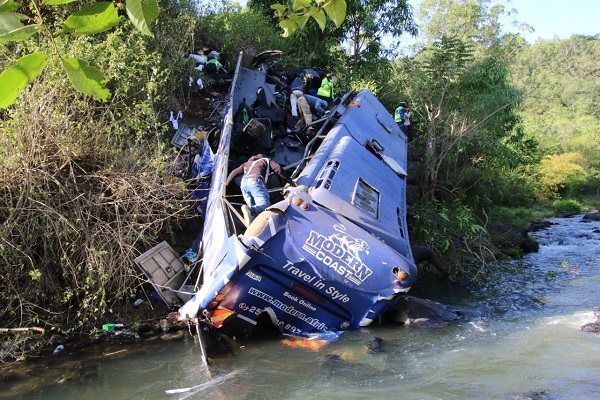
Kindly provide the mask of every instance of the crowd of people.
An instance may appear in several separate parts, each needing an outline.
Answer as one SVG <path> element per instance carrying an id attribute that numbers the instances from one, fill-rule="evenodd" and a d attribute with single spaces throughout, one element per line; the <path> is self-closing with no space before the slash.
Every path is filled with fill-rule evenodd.
<path id="1" fill-rule="evenodd" d="M 296 133 L 305 132 L 310 136 L 316 134 L 311 126 L 314 119 L 318 119 L 324 116 L 328 108 L 332 106 L 335 97 L 333 73 L 329 72 L 322 78 L 319 86 L 315 87 L 315 81 L 319 79 L 318 74 L 304 71 L 303 75 L 298 77 L 289 85 L 284 88 L 288 95 L 293 127 L 292 132 Z M 199 54 L 191 53 L 186 56 L 195 61 L 194 71 L 202 72 L 212 79 L 223 80 L 231 79 L 232 75 L 219 61 L 219 53 L 213 49 L 205 48 Z M 401 102 L 394 112 L 394 119 L 402 131 L 410 138 L 411 132 L 411 120 L 412 112 L 406 102 Z M 191 87 L 195 83 L 200 89 L 204 89 L 204 83 L 200 76 L 190 77 L 189 83 Z"/>

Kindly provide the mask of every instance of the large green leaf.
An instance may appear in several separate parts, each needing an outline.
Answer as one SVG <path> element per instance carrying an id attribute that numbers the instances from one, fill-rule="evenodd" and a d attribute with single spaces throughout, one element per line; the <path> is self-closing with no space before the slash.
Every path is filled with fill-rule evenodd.
<path id="1" fill-rule="evenodd" d="M 305 8 L 311 5 L 311 0 L 294 0 L 292 7 L 293 11 L 297 11 Z"/>
<path id="2" fill-rule="evenodd" d="M 322 10 L 317 10 L 317 12 L 311 14 L 311 15 L 315 20 L 318 24 L 322 31 L 323 30 L 324 30 L 326 26 L 326 17 L 325 12 L 321 9 Z"/>
<path id="3" fill-rule="evenodd" d="M 77 1 L 79 0 L 43 0 L 42 3 L 42 4 L 47 5 L 59 5 L 66 4 Z"/>
<path id="4" fill-rule="evenodd" d="M 14 11 L 20 8 L 21 5 L 22 4 L 13 0 L 0 0 L 0 12 L 4 13 Z"/>
<path id="5" fill-rule="evenodd" d="M 287 9 L 285 5 L 279 4 L 274 4 L 270 6 L 270 8 L 275 10 L 281 13 L 285 12 L 286 8 Z"/>
<path id="6" fill-rule="evenodd" d="M 148 36 L 153 36 L 149 26 L 150 22 L 158 17 L 159 13 L 158 5 L 156 0 L 126 0 L 126 10 L 129 18 L 137 29 L 142 33 Z"/>
<path id="7" fill-rule="evenodd" d="M 37 25 L 23 25 L 20 21 L 30 18 L 25 15 L 16 13 L 0 13 L 0 43 L 6 43 L 12 41 L 16 41 L 25 39 L 32 35 L 37 31 L 38 27 Z"/>
<path id="8" fill-rule="evenodd" d="M 63 60 L 63 66 L 67 73 L 69 79 L 75 88 L 81 93 L 92 96 L 96 100 L 107 101 L 110 95 L 110 91 L 102 86 L 107 82 L 107 81 L 102 72 L 94 67 L 87 65 L 84 61 L 74 58 Z"/>
<path id="9" fill-rule="evenodd" d="M 0 108 L 3 109 L 13 104 L 15 100 L 23 90 L 27 84 L 31 83 L 41 72 L 45 66 L 47 61 L 47 55 L 43 53 L 34 53 L 23 57 L 17 61 L 16 65 L 11 66 L 0 75 Z"/>
<path id="10" fill-rule="evenodd" d="M 284 37 L 288 37 L 293 34 L 296 30 L 298 26 L 297 23 L 290 19 L 283 19 L 279 24 L 279 25 L 283 31 L 282 36 Z"/>
<path id="11" fill-rule="evenodd" d="M 344 20 L 346 15 L 347 5 L 345 0 L 333 0 L 324 8 L 327 15 L 334 23 L 336 27 L 340 27 Z"/>
<path id="12" fill-rule="evenodd" d="M 289 19 L 293 21 L 298 25 L 299 29 L 303 29 L 310 18 L 310 14 L 308 13 L 304 13 L 299 15 L 290 14 Z"/>
<path id="13" fill-rule="evenodd" d="M 113 3 L 109 2 L 99 2 L 80 10 L 68 17 L 64 24 L 66 31 L 71 32 L 75 35 L 93 34 L 106 31 L 118 25 L 121 20 L 118 14 L 117 9 Z"/>

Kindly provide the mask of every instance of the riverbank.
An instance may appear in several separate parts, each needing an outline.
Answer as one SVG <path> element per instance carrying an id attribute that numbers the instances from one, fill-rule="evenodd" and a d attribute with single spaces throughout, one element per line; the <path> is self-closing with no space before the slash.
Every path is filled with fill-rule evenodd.
<path id="1" fill-rule="evenodd" d="M 163 337 L 169 338 L 175 332 L 187 330 L 187 325 L 178 321 L 170 316 L 171 310 L 162 302 L 157 302 L 153 305 L 148 302 L 143 302 L 136 306 L 132 304 L 123 308 L 118 315 L 110 314 L 105 316 L 93 325 L 77 326 L 76 322 L 69 326 L 63 325 L 62 329 L 55 326 L 48 328 L 6 328 L 2 333 L 2 341 L 0 345 L 0 359 L 4 364 L 16 361 L 34 361 L 50 357 L 64 358 L 77 353 L 90 351 L 95 352 L 99 351 L 106 352 L 106 347 L 128 345 Z"/>
<path id="2" fill-rule="evenodd" d="M 109 349 L 126 351 L 112 355 L 108 350 L 90 363 L 84 358 L 91 353 L 86 351 L 63 357 L 49 357 L 45 360 L 13 364 L 13 368 L 28 368 L 29 382 L 26 373 L 5 383 L 0 397 L 21 400 L 97 399 L 100 395 L 114 399 L 165 399 L 165 390 L 205 385 L 205 390 L 194 394 L 188 398 L 209 398 L 246 399 L 280 397 L 288 399 L 369 397 L 375 399 L 401 397 L 409 399 L 437 398 L 458 399 L 492 398 L 497 399 L 535 399 L 592 398 L 597 391 L 595 368 L 600 343 L 598 334 L 581 330 L 583 326 L 598 320 L 594 312 L 598 307 L 600 225 L 596 222 L 586 223 L 579 214 L 568 218 L 552 218 L 550 227 L 532 234 L 540 245 L 540 251 L 507 263 L 501 278 L 468 285 L 457 285 L 441 280 L 413 288 L 415 296 L 431 299 L 470 313 L 468 320 L 433 328 L 422 329 L 411 326 L 374 326 L 346 332 L 334 342 L 318 351 L 280 345 L 278 341 L 255 341 L 235 344 L 235 357 L 214 358 L 210 374 L 200 366 L 200 351 L 192 336 L 183 330 L 179 340 L 149 340 Z M 374 336 L 383 339 L 381 352 L 361 356 L 360 350 Z M 217 379 L 230 376 L 232 370 L 236 375 L 224 384 L 210 385 Z M 22 389 L 21 395 L 14 391 L 16 385 Z M 61 370 L 67 381 L 56 373 Z M 26 392 L 28 382 L 33 386 Z"/>
<path id="3" fill-rule="evenodd" d="M 144 348 L 144 343 L 150 343 L 158 339 L 163 340 L 178 339 L 183 331 L 188 334 L 187 324 L 178 321 L 169 314 L 177 310 L 168 308 L 162 300 L 152 304 L 148 301 L 141 301 L 140 304 L 133 303 L 121 308 L 119 314 L 107 314 L 93 325 L 79 326 L 75 323 L 61 329 L 57 327 L 3 332 L 0 347 L 0 358 L 4 364 L 20 361 L 36 362 L 40 360 L 51 359 L 55 362 L 90 352 L 103 357 L 107 354 L 119 354 L 129 352 L 123 348 Z M 531 231 L 547 229 L 553 225 L 547 221 L 536 221 L 531 224 Z M 596 211 L 591 211 L 582 216 L 582 221 L 598 221 L 600 214 Z M 515 236 L 529 244 L 533 243 L 521 228 Z M 572 214 L 561 214 L 560 217 L 569 218 Z M 496 229 L 497 234 L 503 229 Z M 70 321 L 77 321 L 73 318 L 69 318 Z"/>

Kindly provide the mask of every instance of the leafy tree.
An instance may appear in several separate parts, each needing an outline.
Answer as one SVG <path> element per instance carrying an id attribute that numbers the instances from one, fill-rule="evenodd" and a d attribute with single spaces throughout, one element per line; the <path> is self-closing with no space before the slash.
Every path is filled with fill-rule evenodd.
<path id="1" fill-rule="evenodd" d="M 359 61 L 366 50 L 374 50 L 375 55 L 379 53 L 379 44 L 383 35 L 388 34 L 397 37 L 406 32 L 414 36 L 417 32 L 417 27 L 413 19 L 412 7 L 404 0 L 378 0 L 374 1 L 356 0 L 347 0 L 347 6 L 346 19 L 343 28 L 346 33 L 346 39 L 352 47 L 353 69 L 356 70 Z"/>
<path id="2" fill-rule="evenodd" d="M 516 51 L 525 44 L 525 40 L 518 35 L 502 32 L 502 21 L 514 18 L 517 13 L 515 9 L 509 9 L 508 5 L 498 4 L 493 0 L 424 0 L 419 7 L 418 16 L 423 26 L 422 32 L 427 44 L 444 36 L 449 37 L 456 37 L 473 44 L 475 53 L 481 52 L 491 54 L 507 63 L 512 60 Z M 521 31 L 529 32 L 534 29 L 530 26 L 512 19 L 511 24 Z"/>
<path id="3" fill-rule="evenodd" d="M 18 97 L 18 107 L 10 107 L 1 113 L 0 136 L 0 175 L 3 181 L 0 196 L 0 261 L 3 266 L 0 276 L 0 317 L 4 325 L 61 324 L 73 316 L 82 324 L 102 317 L 104 313 L 118 310 L 140 287 L 139 273 L 131 262 L 139 253 L 155 244 L 173 223 L 192 214 L 184 198 L 183 186 L 177 189 L 170 178 L 169 162 L 174 156 L 164 145 L 163 135 L 167 130 L 165 111 L 176 104 L 189 59 L 181 57 L 195 24 L 189 13 L 188 3 L 171 2 L 162 9 L 163 14 L 178 17 L 161 19 L 153 29 L 153 38 L 143 34 L 131 24 L 122 24 L 100 35 L 58 35 L 50 41 L 33 36 L 18 43 L 21 53 L 49 54 L 44 71 Z M 74 90 L 66 78 L 61 58 L 54 54 L 54 48 L 62 56 L 93 61 L 103 71 L 112 94 L 105 104 Z M 45 21 L 64 21 L 63 14 L 71 16 L 71 5 L 49 9 L 44 15 Z M 10 44 L 0 50 L 14 56 L 16 47 Z"/>
<path id="4" fill-rule="evenodd" d="M 547 156 L 539 171 L 542 175 L 540 181 L 544 182 L 542 196 L 547 197 L 558 196 L 577 192 L 581 194 L 597 195 L 600 185 L 599 175 L 600 167 L 600 114 L 597 105 L 600 101 L 600 79 L 597 73 L 597 66 L 600 61 L 600 36 L 575 36 L 562 40 L 541 41 L 529 46 L 523 47 L 512 63 L 513 81 L 528 94 L 524 99 L 521 115 L 525 133 L 538 139 L 542 150 Z M 568 183 L 564 179 L 567 171 L 573 172 L 576 165 L 584 170 L 573 176 L 574 180 Z M 565 173 L 555 170 L 548 165 L 550 159 L 566 167 Z M 578 162 L 574 164 L 570 160 L 573 154 L 578 154 Z"/>
<path id="5" fill-rule="evenodd" d="M 422 191 L 427 199 L 463 197 L 475 211 L 507 197 L 501 190 L 509 188 L 509 182 L 522 181 L 526 164 L 537 160 L 537 145 L 530 135 L 520 129 L 520 120 L 516 112 L 523 93 L 511 85 L 508 67 L 509 57 L 525 43 L 514 35 L 503 35 L 499 21 L 500 17 L 510 14 L 503 6 L 496 5 L 490 0 L 423 0 L 418 13 L 423 24 L 421 31 L 425 40 L 416 56 L 396 62 L 394 78 L 385 90 L 386 102 L 397 105 L 398 101 L 408 101 L 415 110 L 412 117 L 413 129 L 420 139 L 413 143 L 414 152 L 422 153 L 427 173 L 423 178 Z M 519 193 L 522 198 L 531 198 L 531 194 Z M 532 188 L 523 184 L 518 187 Z M 509 189 L 506 193 L 515 193 Z"/>
<path id="6" fill-rule="evenodd" d="M 585 167 L 586 161 L 581 154 L 575 153 L 564 153 L 557 155 L 549 155 L 543 158 L 540 164 L 540 172 L 542 181 L 543 195 L 550 198 L 557 194 L 567 194 L 576 187 L 585 183 L 587 179 L 587 173 Z"/>
<path id="7" fill-rule="evenodd" d="M 426 156 L 427 180 L 424 186 L 424 191 L 434 198 L 434 190 L 438 182 L 438 177 L 443 161 L 458 141 L 466 132 L 468 124 L 465 114 L 458 113 L 457 104 L 452 102 L 456 97 L 457 81 L 466 71 L 467 62 L 471 60 L 471 51 L 468 45 L 455 37 L 443 37 L 440 41 L 435 43 L 424 51 L 418 59 L 408 61 L 407 70 L 407 81 L 411 83 L 413 92 L 411 103 L 421 105 L 420 109 L 426 120 Z"/>
<path id="8" fill-rule="evenodd" d="M 517 10 L 507 10 L 507 7 L 501 4 L 495 4 L 493 0 L 424 0 L 420 6 L 418 16 L 424 27 L 423 32 L 428 42 L 437 39 L 441 36 L 456 36 L 464 40 L 469 40 L 489 46 L 501 43 L 504 36 L 501 31 L 500 17 L 512 17 Z M 531 30 L 532 28 L 524 24 L 519 24 L 523 30 Z M 515 20 L 514 24 L 518 24 Z"/>
<path id="9" fill-rule="evenodd" d="M 268 18 L 261 13 L 250 9 L 229 9 L 225 12 L 205 15 L 200 17 L 195 32 L 195 41 L 200 45 L 208 46 L 216 48 L 226 57 L 220 61 L 229 66 L 236 62 L 239 51 L 251 47 L 255 48 L 258 52 L 273 49 L 286 50 L 286 40 L 279 35 L 275 27 L 268 23 Z"/>

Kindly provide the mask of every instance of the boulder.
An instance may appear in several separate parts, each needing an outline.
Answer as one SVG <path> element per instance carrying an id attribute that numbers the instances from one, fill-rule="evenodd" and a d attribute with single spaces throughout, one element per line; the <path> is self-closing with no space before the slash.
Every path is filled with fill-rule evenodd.
<path id="1" fill-rule="evenodd" d="M 582 326 L 581 329 L 583 332 L 596 333 L 600 333 L 600 308 L 599 308 L 595 310 L 594 309 L 593 313 L 596 319 L 596 321 L 591 323 L 588 323 Z"/>
<path id="2" fill-rule="evenodd" d="M 506 224 L 498 222 L 490 222 L 486 227 L 491 239 L 492 243 L 497 247 L 508 251 L 509 254 L 513 255 L 510 248 L 515 248 L 520 249 L 524 253 L 538 252 L 539 248 L 539 244 L 529 236 L 527 230 L 518 226 L 511 224 Z"/>
<path id="3" fill-rule="evenodd" d="M 413 327 L 420 327 L 427 328 L 444 326 L 449 322 L 456 321 L 462 317 L 463 313 L 446 305 L 430 300 L 417 298 L 412 296 L 405 296 L 397 299 L 383 314 L 383 320 L 391 322 L 401 324 Z"/>
<path id="4" fill-rule="evenodd" d="M 564 211 L 554 215 L 558 218 L 569 218 L 574 216 L 574 213 L 569 211 Z"/>
<path id="5" fill-rule="evenodd" d="M 529 230 L 531 232 L 535 232 L 546 229 L 550 228 L 551 226 L 556 224 L 549 221 L 543 220 L 537 220 L 539 221 L 534 221 L 530 223 Z"/>
<path id="6" fill-rule="evenodd" d="M 582 218 L 582 220 L 586 222 L 596 221 L 600 221 L 600 211 L 598 210 L 589 210 Z"/>
<path id="7" fill-rule="evenodd" d="M 581 329 L 583 332 L 596 333 L 600 333 L 600 322 L 592 322 L 594 323 L 589 323 L 582 326 Z"/>
<path id="8" fill-rule="evenodd" d="M 512 395 L 509 399 L 518 400 L 541 400 L 550 399 L 545 391 L 530 391 L 528 392 L 520 393 Z"/>

